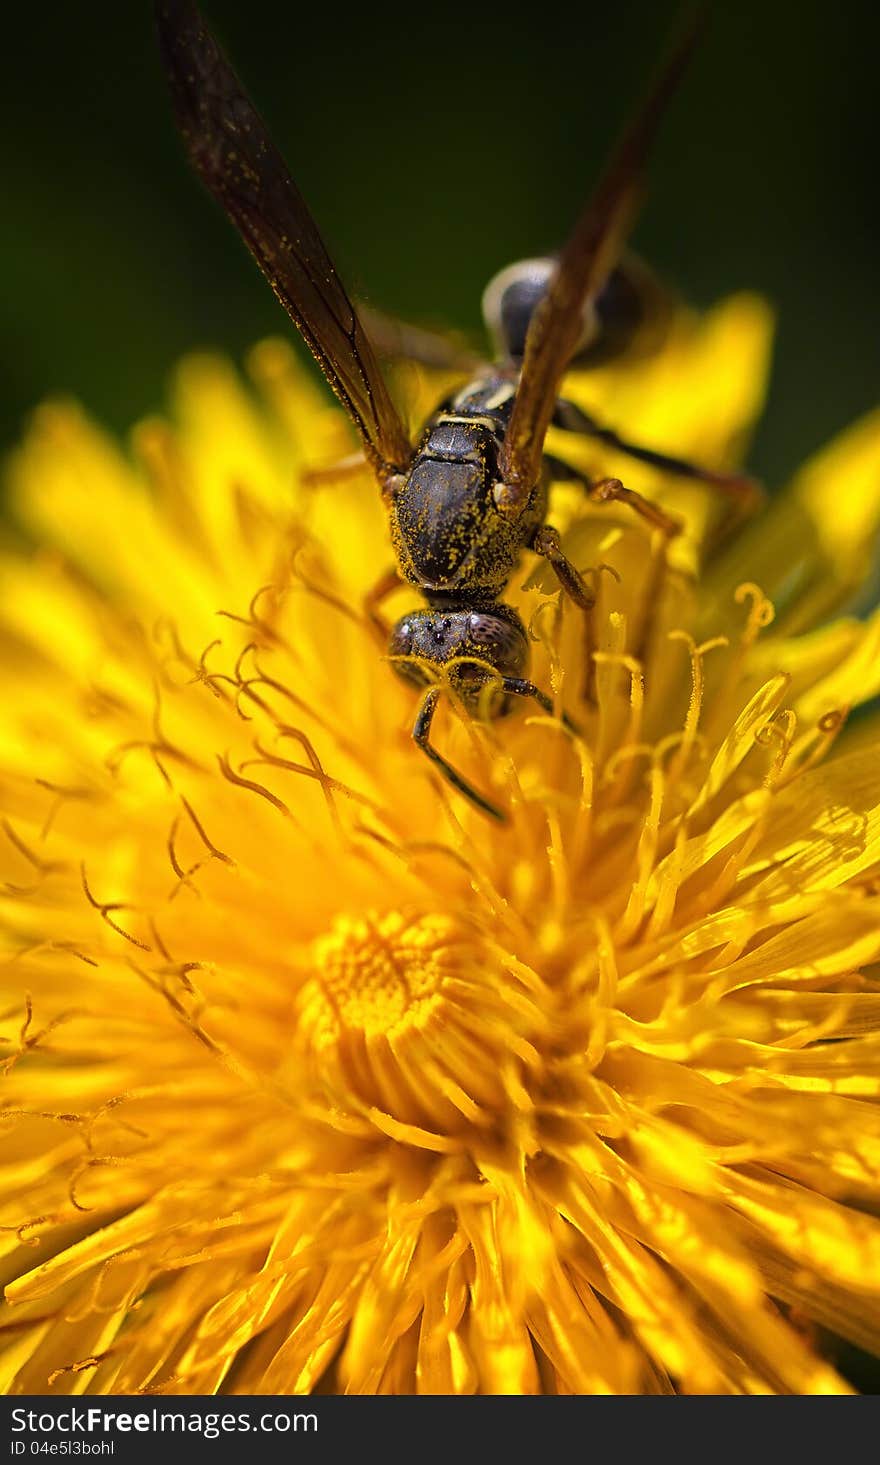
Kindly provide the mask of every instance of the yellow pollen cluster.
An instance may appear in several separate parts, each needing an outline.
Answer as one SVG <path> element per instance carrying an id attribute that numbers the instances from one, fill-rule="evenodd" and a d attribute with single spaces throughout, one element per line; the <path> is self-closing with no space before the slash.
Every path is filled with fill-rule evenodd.
<path id="1" fill-rule="evenodd" d="M 459 1154 L 470 1171 L 474 1126 L 480 1143 L 505 1132 L 510 1120 L 510 1090 L 519 1057 L 526 1056 L 534 1068 L 539 1056 L 521 1033 L 529 1018 L 533 1027 L 538 1019 L 484 937 L 439 914 L 408 916 L 395 912 L 382 917 L 340 918 L 333 931 L 314 945 L 314 975 L 303 984 L 296 1003 L 293 1056 L 284 1071 L 294 1090 L 306 1072 L 312 1093 L 328 1095 L 340 1110 L 365 1116 L 376 1129 L 429 1152 Z M 514 1088 L 530 1108 L 519 1079 Z"/>
<path id="2" fill-rule="evenodd" d="M 455 953 L 456 929 L 452 920 L 436 915 L 409 921 L 396 912 L 379 919 L 340 918 L 331 934 L 319 939 L 314 946 L 315 977 L 304 986 L 299 998 L 301 1021 L 310 1024 L 315 1049 L 335 1044 L 346 1031 L 358 1030 L 368 1037 L 385 1035 L 396 1040 L 410 1028 L 424 1026 L 442 1013 L 444 978 L 456 970 Z"/>

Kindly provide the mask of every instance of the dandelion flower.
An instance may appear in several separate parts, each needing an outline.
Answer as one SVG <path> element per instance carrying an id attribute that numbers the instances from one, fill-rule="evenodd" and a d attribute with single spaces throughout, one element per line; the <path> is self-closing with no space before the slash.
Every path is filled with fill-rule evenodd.
<path id="1" fill-rule="evenodd" d="M 316 487 L 304 472 L 349 452 L 346 426 L 277 341 L 252 354 L 252 392 L 221 359 L 193 357 L 178 372 L 172 421 L 143 422 L 126 457 L 71 404 L 42 407 L 11 466 L 13 501 L 36 549 L 2 560 L 4 709 L 0 721 L 4 1283 L 0 1385 L 5 1393 L 848 1393 L 827 1340 L 880 1348 L 880 994 L 880 770 L 876 720 L 846 716 L 880 691 L 880 618 L 849 615 L 880 516 L 880 416 L 858 425 L 806 468 L 769 511 L 734 535 L 719 497 L 590 448 L 583 469 L 622 477 L 687 523 L 671 546 L 623 504 L 599 506 L 558 485 L 551 518 L 598 593 L 590 634 L 528 555 L 510 594 L 534 637 L 533 674 L 556 710 L 483 726 L 443 700 L 435 731 L 444 751 L 511 816 L 498 826 L 441 782 L 410 739 L 415 704 L 376 647 L 361 602 L 390 556 L 384 512 L 368 473 Z M 679 322 L 657 357 L 572 378 L 570 394 L 648 441 L 719 464 L 736 461 L 762 394 L 769 330 L 766 307 L 746 295 Z"/>

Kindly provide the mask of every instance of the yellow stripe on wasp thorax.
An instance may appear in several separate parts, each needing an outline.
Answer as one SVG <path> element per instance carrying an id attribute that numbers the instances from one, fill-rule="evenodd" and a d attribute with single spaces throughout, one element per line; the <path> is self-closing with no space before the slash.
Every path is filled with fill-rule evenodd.
<path id="1" fill-rule="evenodd" d="M 496 419 L 489 416 L 477 415 L 463 415 L 441 412 L 434 417 L 428 425 L 432 428 L 449 424 L 467 426 L 477 426 L 485 428 L 497 437 L 502 429 L 502 425 Z"/>

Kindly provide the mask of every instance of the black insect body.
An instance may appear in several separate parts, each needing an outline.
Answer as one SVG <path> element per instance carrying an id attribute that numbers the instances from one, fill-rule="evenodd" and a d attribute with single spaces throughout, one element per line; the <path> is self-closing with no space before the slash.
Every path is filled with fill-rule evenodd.
<path id="1" fill-rule="evenodd" d="M 550 424 L 603 441 L 668 471 L 701 478 L 743 497 L 751 493 L 750 481 L 711 472 L 627 442 L 558 396 L 562 376 L 575 359 L 586 364 L 621 350 L 641 325 L 655 287 L 645 268 L 621 256 L 650 142 L 694 43 L 694 31 L 678 46 L 622 140 L 557 260 L 528 260 L 501 272 L 485 291 L 484 312 L 500 356 L 496 366 L 467 364 L 473 379 L 433 415 L 414 449 L 388 392 L 368 334 L 336 273 L 316 226 L 281 157 L 192 0 L 157 0 L 159 35 L 177 120 L 195 168 L 238 229 L 350 417 L 387 504 L 397 568 L 381 577 L 365 606 L 375 625 L 383 627 L 378 606 L 403 578 L 421 592 L 428 606 L 403 616 L 390 633 L 391 661 L 400 677 L 425 689 L 412 736 L 448 780 L 478 808 L 500 820 L 506 816 L 450 766 L 429 740 L 443 681 L 474 715 L 500 717 L 524 696 L 551 710 L 550 699 L 528 679 L 529 639 L 515 610 L 499 601 L 525 549 L 546 557 L 567 595 L 588 615 L 594 600 L 578 570 L 565 557 L 556 531 L 545 523 L 550 478 L 577 475 L 543 452 Z M 460 356 L 441 339 L 363 312 L 379 344 L 383 336 L 392 351 L 436 364 L 461 365 Z M 587 487 L 593 499 L 620 499 L 670 537 L 681 525 L 613 478 Z"/>
<path id="2" fill-rule="evenodd" d="M 548 501 L 543 474 L 534 486 L 522 512 L 515 518 L 501 513 L 494 499 L 494 486 L 500 479 L 500 456 L 513 402 L 514 384 L 506 379 L 493 378 L 470 385 L 434 415 L 428 424 L 409 473 L 390 497 L 390 524 L 392 540 L 403 577 L 428 596 L 478 593 L 492 598 L 502 593 L 516 566 L 523 546 L 528 543 L 544 520 Z"/>

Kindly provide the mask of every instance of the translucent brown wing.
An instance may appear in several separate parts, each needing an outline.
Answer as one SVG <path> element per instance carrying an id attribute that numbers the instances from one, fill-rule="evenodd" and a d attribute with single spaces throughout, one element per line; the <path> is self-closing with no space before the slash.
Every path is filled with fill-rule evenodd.
<path id="1" fill-rule="evenodd" d="M 575 350 L 582 327 L 584 306 L 599 293 L 621 252 L 637 206 L 645 161 L 664 109 L 683 72 L 697 39 L 697 23 L 690 27 L 672 53 L 641 108 L 625 132 L 561 252 L 555 272 L 530 324 L 519 385 L 500 457 L 501 473 L 505 488 L 501 506 L 514 514 L 523 507 L 539 477 L 544 440 L 563 376 Z"/>
<path id="2" fill-rule="evenodd" d="M 447 334 L 402 320 L 361 302 L 357 305 L 360 317 L 378 354 L 395 362 L 408 361 L 437 370 L 455 372 L 470 377 L 487 366 L 486 361 L 469 348 L 460 337 Z"/>
<path id="3" fill-rule="evenodd" d="M 236 226 L 282 305 L 291 317 L 362 438 L 367 455 L 379 475 L 405 470 L 413 454 L 403 424 L 391 399 L 369 339 L 344 288 L 305 203 L 265 127 L 192 0 L 157 0 L 156 12 L 161 52 L 168 76 L 176 119 L 194 167 Z"/>

